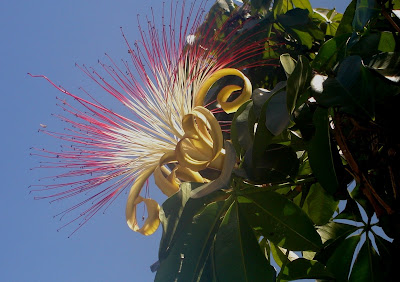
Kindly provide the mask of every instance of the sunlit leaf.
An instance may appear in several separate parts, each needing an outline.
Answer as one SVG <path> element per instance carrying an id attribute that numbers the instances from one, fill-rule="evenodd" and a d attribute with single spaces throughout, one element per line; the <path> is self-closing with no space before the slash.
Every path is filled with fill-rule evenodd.
<path id="1" fill-rule="evenodd" d="M 327 223 L 331 218 L 338 205 L 338 201 L 335 201 L 333 197 L 324 190 L 319 183 L 316 183 L 311 186 L 303 205 L 302 208 L 313 221 L 317 225 L 322 225 Z"/>

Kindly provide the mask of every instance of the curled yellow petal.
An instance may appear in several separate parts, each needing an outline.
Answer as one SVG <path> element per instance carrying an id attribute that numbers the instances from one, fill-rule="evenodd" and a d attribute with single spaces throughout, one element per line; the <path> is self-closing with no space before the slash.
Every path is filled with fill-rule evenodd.
<path id="1" fill-rule="evenodd" d="M 232 75 L 240 77 L 244 83 L 243 88 L 236 85 L 229 85 L 225 87 L 219 92 L 217 96 L 217 100 L 221 107 L 226 113 L 230 113 L 234 112 L 243 104 L 250 99 L 252 91 L 252 86 L 250 81 L 243 73 L 236 69 L 232 68 L 226 68 L 217 71 L 213 74 L 203 83 L 198 92 L 195 98 L 195 106 L 202 106 L 207 93 L 215 82 L 225 76 Z M 242 90 L 241 94 L 233 101 L 227 102 L 232 93 L 241 89 Z"/>
<path id="2" fill-rule="evenodd" d="M 144 184 L 150 176 L 153 173 L 157 166 L 152 166 L 142 171 L 142 173 L 136 178 L 134 183 L 131 188 L 128 198 L 126 206 L 126 218 L 128 226 L 134 231 L 140 232 L 145 235 L 149 235 L 153 233 L 149 233 L 152 229 L 156 230 L 159 224 L 158 216 L 158 210 L 155 216 L 154 211 L 158 209 L 155 208 L 155 204 L 149 199 L 144 199 L 139 195 L 142 188 Z M 136 205 L 143 201 L 144 201 L 146 205 L 148 212 L 148 216 L 143 227 L 139 228 L 136 217 Z M 155 224 L 157 227 L 154 228 Z M 159 205 L 155 202 L 157 206 Z"/>
<path id="3" fill-rule="evenodd" d="M 176 158 L 181 166 L 185 167 L 193 171 L 199 171 L 208 167 L 220 154 L 222 149 L 223 139 L 222 131 L 218 122 L 210 111 L 203 107 L 198 106 L 194 108 L 191 114 L 184 117 L 185 122 L 184 127 L 185 134 L 181 140 L 178 143 L 175 148 Z"/>
<path id="4" fill-rule="evenodd" d="M 169 197 L 175 193 L 179 190 L 179 182 L 176 178 L 175 173 L 175 171 L 169 172 L 166 168 L 162 166 L 158 166 L 154 172 L 154 175 L 155 183 L 158 187 L 165 195 Z M 167 178 L 163 175 L 165 174 L 169 176 Z"/>
<path id="5" fill-rule="evenodd" d="M 142 227 L 141 228 L 136 224 L 133 230 L 147 236 L 153 234 L 157 229 L 160 223 L 159 214 L 160 207 L 156 201 L 152 199 L 150 199 L 144 198 L 140 196 L 136 199 L 138 200 L 137 204 L 143 202 L 145 203 L 148 215 Z M 134 210 L 136 214 L 136 204 Z"/>

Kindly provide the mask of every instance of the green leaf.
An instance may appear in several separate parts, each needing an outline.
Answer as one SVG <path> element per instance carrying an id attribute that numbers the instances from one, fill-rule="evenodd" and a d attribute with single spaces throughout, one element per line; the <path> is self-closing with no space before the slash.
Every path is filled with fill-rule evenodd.
<path id="1" fill-rule="evenodd" d="M 237 154 L 240 154 L 242 147 L 245 152 L 252 144 L 254 136 L 254 122 L 255 121 L 251 122 L 251 117 L 249 121 L 250 112 L 253 106 L 253 101 L 248 101 L 239 108 L 235 114 L 232 121 L 231 130 L 231 139 L 234 146 Z"/>
<path id="2" fill-rule="evenodd" d="M 317 19 L 321 23 L 319 25 L 321 29 L 325 31 L 325 35 L 331 36 L 335 36 L 338 27 L 343 15 L 339 13 L 337 13 L 335 9 L 330 10 L 328 9 L 320 8 L 316 8 L 315 10 L 314 8 L 313 18 Z"/>
<path id="3" fill-rule="evenodd" d="M 285 91 L 281 91 L 272 96 L 269 100 L 268 103 L 265 114 L 266 116 L 265 121 L 265 125 L 272 134 L 276 136 L 282 133 L 284 129 L 286 129 L 290 123 L 290 118 L 289 113 L 287 107 L 287 94 Z"/>
<path id="4" fill-rule="evenodd" d="M 383 277 L 386 281 L 390 281 L 390 280 L 393 276 L 394 278 L 397 273 L 398 257 L 398 253 L 394 244 L 384 239 L 378 235 L 374 234 L 374 238 L 379 252 L 381 262 L 384 262 L 382 263 L 383 273 Z"/>
<path id="5" fill-rule="evenodd" d="M 293 71 L 290 75 L 287 82 L 287 109 L 290 115 L 294 112 L 297 100 L 299 95 L 309 86 L 311 79 L 311 69 L 310 64 L 307 58 L 303 56 L 299 56 L 297 63 Z"/>
<path id="6" fill-rule="evenodd" d="M 379 96 L 392 95 L 385 89 L 377 89 L 380 81 L 363 65 L 361 57 L 357 56 L 349 56 L 341 64 L 336 78 L 328 78 L 323 84 L 324 89 L 321 95 L 316 97 L 317 101 L 322 105 L 326 107 L 339 107 L 340 111 L 365 118 L 375 119 L 375 100 L 383 98 Z"/>
<path id="7" fill-rule="evenodd" d="M 343 57 L 346 51 L 346 43 L 348 39 L 351 34 L 345 33 L 347 34 L 342 34 L 331 39 L 327 41 L 323 44 L 319 50 L 317 55 L 312 63 L 312 68 L 320 72 L 326 72 L 331 71 L 335 64 L 337 64 L 338 60 Z"/>
<path id="8" fill-rule="evenodd" d="M 390 32 L 385 31 L 380 34 L 380 39 L 378 47 L 378 51 L 379 50 L 383 52 L 392 52 L 395 50 L 396 44 L 395 38 L 391 32 Z"/>
<path id="9" fill-rule="evenodd" d="M 277 245 L 290 250 L 318 250 L 321 246 L 321 240 L 313 225 L 312 221 L 308 217 L 298 206 L 278 193 L 266 191 L 238 197 L 239 204 L 250 224 L 255 230 Z"/>
<path id="10" fill-rule="evenodd" d="M 317 261 L 313 260 L 309 260 L 302 258 L 293 261 L 286 265 L 286 266 L 280 273 L 278 277 L 279 281 L 283 282 L 284 281 L 288 281 L 300 279 L 333 279 L 334 277 L 325 267 L 324 265 Z"/>
<path id="11" fill-rule="evenodd" d="M 291 27 L 299 25 L 303 25 L 307 24 L 309 20 L 308 15 L 309 15 L 309 11 L 305 9 L 302 9 L 296 8 L 286 12 L 285 14 L 279 15 L 277 17 L 278 22 L 284 26 L 287 27 Z"/>
<path id="12" fill-rule="evenodd" d="M 253 12 L 258 12 L 267 11 L 269 9 L 272 2 L 272 0 L 252 0 L 250 3 L 251 7 Z"/>
<path id="13" fill-rule="evenodd" d="M 352 25 L 355 31 L 362 31 L 371 18 L 373 17 L 375 13 L 375 9 L 376 1 L 374 0 L 357 0 L 357 4 L 355 12 L 355 14 Z"/>
<path id="14" fill-rule="evenodd" d="M 269 144 L 266 150 L 258 155 L 257 159 L 251 158 L 253 155 L 251 148 L 245 156 L 245 160 L 243 166 L 250 178 L 258 183 L 268 183 L 282 181 L 294 180 L 297 175 L 299 164 L 296 153 L 290 147 L 279 144 Z"/>
<path id="15" fill-rule="evenodd" d="M 350 271 L 350 269 L 356 247 L 360 240 L 361 235 L 355 235 L 350 237 L 345 240 L 340 244 L 338 246 L 332 255 L 329 259 L 326 265 L 328 270 L 334 274 L 337 281 L 347 281 Z"/>
<path id="16" fill-rule="evenodd" d="M 338 27 L 336 32 L 336 36 L 337 36 L 354 32 L 353 31 L 353 29 L 352 24 L 355 13 L 356 6 L 357 4 L 357 0 L 352 0 L 352 1 L 347 7 L 340 23 Z"/>
<path id="17" fill-rule="evenodd" d="M 350 199 L 347 200 L 345 208 L 342 212 L 335 217 L 335 219 L 344 219 L 351 220 L 357 222 L 362 222 L 362 217 L 358 207 L 356 201 L 350 198 Z"/>
<path id="18" fill-rule="evenodd" d="M 278 15 L 286 13 L 288 10 L 293 9 L 293 5 L 292 5 L 291 1 L 285 0 L 275 0 L 272 8 L 274 17 L 276 19 Z"/>
<path id="19" fill-rule="evenodd" d="M 179 232 L 178 239 L 169 252 L 167 257 L 161 261 L 160 267 L 157 272 L 155 279 L 155 281 L 197 281 L 201 275 L 208 258 L 211 246 L 215 237 L 216 229 L 221 221 L 220 218 L 224 211 L 224 202 L 216 202 L 208 205 L 201 213 L 197 215 Z"/>
<path id="20" fill-rule="evenodd" d="M 344 241 L 346 237 L 353 233 L 359 229 L 359 227 L 352 225 L 334 222 L 330 222 L 323 226 L 318 227 L 318 231 L 324 244 L 323 248 L 320 253 L 316 253 L 315 259 L 322 262 L 322 263 L 326 263 L 327 261 L 336 249 L 340 243 Z"/>
<path id="21" fill-rule="evenodd" d="M 274 95 L 279 92 L 284 90 L 287 84 L 286 81 L 281 81 L 276 84 L 273 90 L 270 91 L 266 89 L 260 88 L 253 90 L 252 96 L 251 98 L 253 102 L 253 107 L 254 113 L 257 118 L 260 117 L 261 112 L 262 108 L 267 101 Z"/>
<path id="22" fill-rule="evenodd" d="M 287 76 L 288 77 L 291 75 L 294 70 L 296 66 L 296 62 L 290 55 L 290 54 L 285 53 L 287 54 L 282 54 L 280 57 L 280 61 L 284 69 Z"/>
<path id="23" fill-rule="evenodd" d="M 337 179 L 332 155 L 331 146 L 331 141 L 329 129 L 328 110 L 323 108 L 318 107 L 315 112 L 313 117 L 313 121 L 316 129 L 314 137 L 311 140 L 309 144 L 309 159 L 312 170 L 316 177 L 319 181 L 322 186 L 329 194 L 333 195 L 336 191 L 339 184 Z"/>
<path id="24" fill-rule="evenodd" d="M 218 281 L 275 281 L 275 270 L 269 263 L 263 254 L 251 228 L 241 214 L 237 203 L 235 201 L 227 212 L 221 224 L 216 236 L 215 245 L 215 268 Z"/>
<path id="25" fill-rule="evenodd" d="M 271 248 L 271 252 L 273 256 L 274 260 L 279 267 L 281 267 L 294 260 L 298 258 L 298 256 L 294 253 L 279 247 L 280 246 L 277 246 L 271 242 L 270 241 Z M 290 252 L 288 254 L 288 256 L 286 256 L 286 252 Z"/>
<path id="26" fill-rule="evenodd" d="M 195 183 L 185 182 L 180 187 L 179 191 L 164 202 L 161 208 L 159 215 L 163 229 L 162 237 L 160 242 L 159 253 L 159 258 L 161 262 L 168 254 L 171 248 L 175 243 L 182 231 L 192 220 L 194 215 L 206 205 L 217 198 L 222 192 L 214 193 L 202 198 L 196 199 L 189 198 L 191 191 L 203 185 L 202 183 Z"/>
<path id="27" fill-rule="evenodd" d="M 381 268 L 378 255 L 374 249 L 370 240 L 367 235 L 366 240 L 356 258 L 349 280 L 350 282 L 357 281 L 385 281 L 382 275 Z"/>
<path id="28" fill-rule="evenodd" d="M 309 1 L 310 0 L 292 0 L 292 2 L 295 6 L 296 8 L 307 9 L 310 15 L 311 13 L 312 15 L 313 10 L 311 5 Z"/>
<path id="29" fill-rule="evenodd" d="M 316 183 L 311 186 L 303 205 L 302 209 L 303 209 L 316 225 L 323 225 L 327 223 L 331 218 L 333 214 L 338 206 L 338 201 L 335 201 L 333 197 L 324 190 L 319 183 Z"/>
<path id="30" fill-rule="evenodd" d="M 387 53 L 381 53 L 374 56 L 370 59 L 365 61 L 365 64 L 379 73 L 384 76 L 399 77 L 400 75 L 400 52 L 389 52 Z"/>

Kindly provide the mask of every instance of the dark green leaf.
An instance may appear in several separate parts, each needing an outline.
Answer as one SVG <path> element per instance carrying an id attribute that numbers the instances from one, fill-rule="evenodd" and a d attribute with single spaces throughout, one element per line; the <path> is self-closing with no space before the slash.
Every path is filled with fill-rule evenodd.
<path id="1" fill-rule="evenodd" d="M 166 200 L 163 204 L 160 211 L 160 218 L 163 229 L 163 234 L 160 242 L 159 255 L 160 262 L 167 256 L 170 249 L 176 241 L 187 224 L 191 222 L 194 215 L 203 208 L 205 204 L 209 203 L 216 198 L 216 195 L 221 195 L 222 192 L 214 193 L 202 198 L 196 199 L 189 198 L 191 191 L 203 185 L 202 183 L 193 183 L 185 182 L 180 186 L 180 190 L 175 194 Z"/>
<path id="2" fill-rule="evenodd" d="M 286 81 L 281 81 L 275 85 L 274 89 L 270 91 L 266 89 L 260 88 L 255 89 L 252 94 L 252 97 L 254 113 L 256 117 L 260 117 L 261 112 L 262 108 L 267 101 L 274 95 L 279 92 L 284 90 L 286 86 Z"/>
<path id="3" fill-rule="evenodd" d="M 155 281 L 197 281 L 200 277 L 209 256 L 211 246 L 213 242 L 217 226 L 219 226 L 221 216 L 224 211 L 224 202 L 216 202 L 210 204 L 180 231 L 178 239 L 169 252 L 167 257 L 161 261 L 160 267 L 157 272 L 155 279 Z"/>
<path id="4" fill-rule="evenodd" d="M 361 235 L 355 235 L 350 237 L 345 240 L 340 244 L 339 244 L 337 248 L 329 259 L 326 265 L 328 270 L 334 274 L 337 281 L 347 281 L 350 271 L 350 269 L 356 247 L 360 240 Z"/>
<path id="5" fill-rule="evenodd" d="M 267 128 L 272 134 L 276 136 L 282 133 L 283 130 L 287 128 L 290 123 L 290 118 L 289 113 L 287 107 L 287 94 L 284 90 L 272 96 L 268 102 L 268 105 L 265 112 L 266 116 L 265 120 L 265 124 Z"/>
<path id="6" fill-rule="evenodd" d="M 367 235 L 366 240 L 356 258 L 349 280 L 350 282 L 357 281 L 385 281 L 382 275 L 381 268 L 378 255 L 374 249 L 370 240 Z"/>
<path id="7" fill-rule="evenodd" d="M 334 218 L 337 219 L 345 219 L 354 221 L 358 222 L 362 222 L 362 217 L 356 202 L 352 199 L 348 199 L 344 210 Z"/>
<path id="8" fill-rule="evenodd" d="M 281 144 L 270 144 L 263 153 L 258 155 L 257 159 L 251 159 L 253 153 L 251 150 L 245 155 L 244 168 L 252 180 L 256 181 L 258 183 L 268 183 L 288 180 L 290 179 L 294 179 L 297 175 L 299 164 L 296 153 L 289 147 Z"/>
<path id="9" fill-rule="evenodd" d="M 282 24 L 283 26 L 287 27 L 291 27 L 299 25 L 303 25 L 307 24 L 309 20 L 308 16 L 310 12 L 306 9 L 295 8 L 286 12 L 285 14 L 279 15 L 277 17 L 278 22 Z"/>
<path id="10" fill-rule="evenodd" d="M 325 267 L 324 265 L 317 261 L 313 260 L 309 260 L 302 258 L 293 261 L 286 265 L 286 266 L 280 273 L 278 277 L 279 281 L 288 281 L 300 279 L 333 279 L 334 277 Z"/>
<path id="11" fill-rule="evenodd" d="M 241 214 L 237 203 L 235 201 L 227 212 L 221 224 L 216 236 L 215 247 L 215 265 L 218 281 L 275 281 L 275 271 L 261 251 L 253 232 L 243 216 Z"/>
<path id="12" fill-rule="evenodd" d="M 265 11 L 269 9 L 272 2 L 272 0 L 252 0 L 250 3 L 253 11 L 256 12 L 260 12 Z"/>
<path id="13" fill-rule="evenodd" d="M 287 82 L 287 107 L 289 114 L 292 114 L 295 109 L 296 103 L 299 95 L 309 86 L 311 79 L 311 69 L 310 64 L 307 58 L 303 56 L 299 56 L 297 63 L 293 71 L 290 75 Z"/>
<path id="14" fill-rule="evenodd" d="M 283 196 L 274 192 L 267 191 L 256 193 L 238 197 L 240 207 L 244 212 L 250 224 L 256 231 L 261 233 L 265 237 L 277 245 L 290 250 L 318 250 L 321 245 L 321 240 L 313 225 L 312 221 L 308 217 L 298 206 Z"/>
<path id="15" fill-rule="evenodd" d="M 330 71 L 337 63 L 340 58 L 344 57 L 346 50 L 346 43 L 350 35 L 346 33 L 347 34 L 342 34 L 331 39 L 324 43 L 319 50 L 317 55 L 312 63 L 312 68 L 313 68 L 320 72 L 326 72 Z"/>
<path id="16" fill-rule="evenodd" d="M 372 217 L 372 216 L 374 213 L 374 209 L 371 204 L 367 199 L 362 192 L 359 184 L 357 184 L 350 194 L 350 195 L 357 203 L 361 205 L 365 212 L 367 213 L 368 217 Z"/>
<path id="17" fill-rule="evenodd" d="M 357 4 L 357 0 L 352 0 L 352 1 L 347 7 L 340 23 L 337 30 L 336 35 L 337 36 L 339 36 L 345 34 L 352 33 L 353 31 L 353 29 L 352 24 L 355 13 L 356 6 Z"/>
<path id="18" fill-rule="evenodd" d="M 366 65 L 371 68 L 375 70 L 382 75 L 386 76 L 390 76 L 394 77 L 395 76 L 399 77 L 400 75 L 400 53 L 398 52 L 390 52 L 388 53 L 381 53 L 374 56 L 370 59 L 365 61 Z"/>
<path id="19" fill-rule="evenodd" d="M 352 25 L 355 31 L 362 31 L 366 25 L 374 15 L 376 11 L 375 10 L 376 1 L 374 0 L 357 0 L 357 4 L 353 21 Z"/>
<path id="20" fill-rule="evenodd" d="M 335 222 L 331 222 L 327 224 L 318 228 L 318 232 L 320 235 L 324 244 L 323 248 L 320 253 L 316 253 L 315 259 L 325 264 L 327 261 L 334 252 L 340 243 L 344 241 L 346 237 L 353 233 L 359 229 L 359 227 L 352 225 L 344 224 Z"/>
<path id="21" fill-rule="evenodd" d="M 231 139 L 237 153 L 239 155 L 241 151 L 240 148 L 244 148 L 244 151 L 248 150 L 252 143 L 254 135 L 254 122 L 255 121 L 251 122 L 251 117 L 249 121 L 250 112 L 253 106 L 253 102 L 249 101 L 241 106 L 237 111 L 232 121 L 231 130 Z"/>
<path id="22" fill-rule="evenodd" d="M 328 193 L 333 195 L 336 191 L 339 184 L 336 175 L 331 149 L 331 141 L 329 129 L 328 110 L 318 107 L 314 114 L 313 120 L 316 129 L 314 137 L 311 140 L 309 146 L 309 158 L 311 167 L 315 175 L 319 181 L 322 186 Z"/>

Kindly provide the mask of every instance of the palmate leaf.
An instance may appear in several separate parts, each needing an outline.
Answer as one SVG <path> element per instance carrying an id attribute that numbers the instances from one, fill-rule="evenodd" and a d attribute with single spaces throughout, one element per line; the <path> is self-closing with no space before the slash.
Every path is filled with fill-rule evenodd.
<path id="1" fill-rule="evenodd" d="M 252 228 L 277 245 L 287 249 L 295 251 L 300 250 L 313 250 L 318 251 L 322 245 L 320 237 L 314 228 L 312 221 L 309 218 L 298 206 L 283 196 L 277 193 L 269 191 L 254 193 L 238 197 L 240 208 L 243 212 Z"/>
<path id="2" fill-rule="evenodd" d="M 244 217 L 241 213 L 237 202 L 234 202 L 227 212 L 221 224 L 216 236 L 215 245 L 215 270 L 218 281 L 275 281 L 275 270 L 269 263 L 262 252 L 254 234 L 251 228 Z"/>

